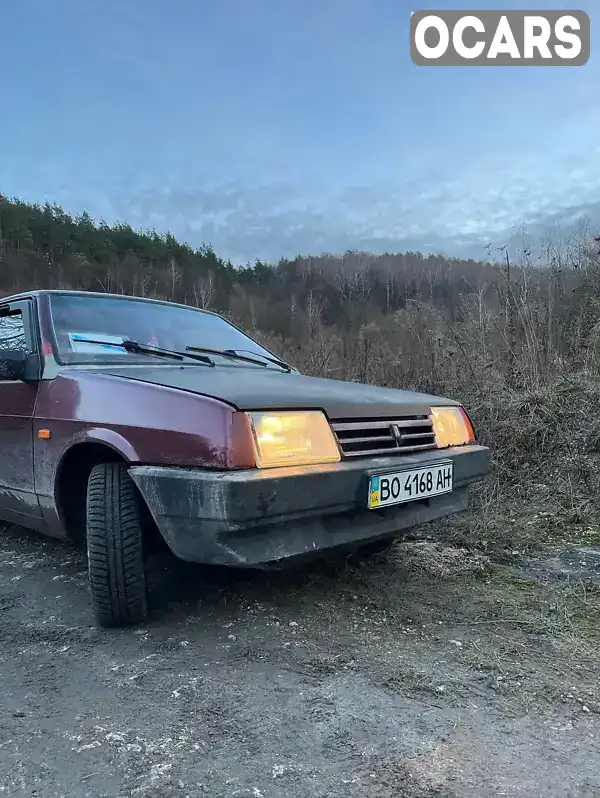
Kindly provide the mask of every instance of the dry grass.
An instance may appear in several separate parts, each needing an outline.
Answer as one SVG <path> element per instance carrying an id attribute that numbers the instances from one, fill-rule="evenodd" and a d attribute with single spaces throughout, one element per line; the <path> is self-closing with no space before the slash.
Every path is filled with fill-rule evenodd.
<path id="1" fill-rule="evenodd" d="M 492 464 L 488 479 L 473 491 L 470 511 L 428 527 L 425 533 L 466 548 L 496 555 L 513 551 L 532 552 L 569 541 L 592 545 L 600 543 L 600 426 L 596 408 L 600 406 L 600 381 L 587 375 L 555 378 L 549 385 L 529 391 L 499 393 L 487 397 L 475 407 L 474 414 L 482 442 L 492 448 Z"/>
<path id="2" fill-rule="evenodd" d="M 393 549 L 392 556 L 401 563 L 404 571 L 442 579 L 451 576 L 458 576 L 483 574 L 491 568 L 491 560 L 486 556 L 471 549 L 447 546 L 439 542 L 427 541 L 399 542 Z"/>

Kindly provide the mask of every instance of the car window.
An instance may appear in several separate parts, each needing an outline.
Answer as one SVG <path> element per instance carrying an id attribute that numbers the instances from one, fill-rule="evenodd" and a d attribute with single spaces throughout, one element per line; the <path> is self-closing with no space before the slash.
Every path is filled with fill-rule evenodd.
<path id="1" fill-rule="evenodd" d="M 0 316 L 0 351 L 5 350 L 13 350 L 30 351 L 30 347 L 27 338 L 23 317 L 21 313 L 11 315 Z"/>
<path id="2" fill-rule="evenodd" d="M 132 298 L 96 297 L 55 294 L 51 296 L 50 303 L 52 320 L 59 358 L 63 362 L 147 362 L 156 359 L 150 355 L 130 354 L 113 345 L 128 338 L 144 345 L 185 352 L 186 346 L 247 350 L 266 355 L 271 354 L 251 338 L 218 315 L 172 304 L 152 302 Z"/>

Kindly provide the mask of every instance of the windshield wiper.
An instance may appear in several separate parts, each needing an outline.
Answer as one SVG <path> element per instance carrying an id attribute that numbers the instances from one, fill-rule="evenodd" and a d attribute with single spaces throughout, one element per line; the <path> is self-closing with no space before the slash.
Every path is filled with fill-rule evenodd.
<path id="1" fill-rule="evenodd" d="M 136 341 L 126 339 L 120 343 L 82 338 L 77 338 L 76 342 L 95 344 L 103 346 L 124 348 L 127 352 L 138 354 L 147 354 L 179 360 L 183 360 L 190 358 L 204 363 L 210 366 L 215 366 L 214 361 L 209 357 L 178 352 L 174 350 L 165 349 L 143 345 Z"/>
<path id="2" fill-rule="evenodd" d="M 275 358 L 248 350 L 220 349 L 213 349 L 204 347 L 186 346 L 186 351 L 199 352 L 203 352 L 241 360 L 263 366 L 267 368 L 267 364 L 255 357 L 249 357 L 238 353 L 241 351 L 248 352 L 259 357 L 261 357 L 279 366 L 289 373 L 292 369 L 289 365 Z"/>
<path id="3" fill-rule="evenodd" d="M 256 356 L 261 357 L 279 366 L 288 372 L 290 372 L 293 370 L 291 366 L 285 362 L 277 358 L 250 350 L 227 349 L 229 350 L 224 350 L 230 353 L 236 354 L 239 352 L 247 352 Z"/>

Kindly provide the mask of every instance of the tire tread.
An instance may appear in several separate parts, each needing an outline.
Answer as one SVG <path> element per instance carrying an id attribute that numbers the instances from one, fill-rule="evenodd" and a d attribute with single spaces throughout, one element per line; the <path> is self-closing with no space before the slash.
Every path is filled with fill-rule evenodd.
<path id="1" fill-rule="evenodd" d="M 147 597 L 142 525 L 137 491 L 124 463 L 105 463 L 97 465 L 92 469 L 89 479 L 86 505 L 88 570 L 96 620 L 102 627 L 119 627 L 137 624 L 143 621 L 147 614 Z"/>

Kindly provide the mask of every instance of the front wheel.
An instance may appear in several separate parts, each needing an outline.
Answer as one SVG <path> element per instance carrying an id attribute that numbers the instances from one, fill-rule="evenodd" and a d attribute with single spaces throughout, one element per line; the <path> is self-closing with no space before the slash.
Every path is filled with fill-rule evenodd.
<path id="1" fill-rule="evenodd" d="M 138 494 L 124 463 L 105 463 L 93 467 L 88 481 L 86 515 L 88 569 L 95 616 L 100 627 L 121 627 L 140 623 L 147 617 L 147 600 L 146 573 L 143 540 L 143 525 Z"/>

